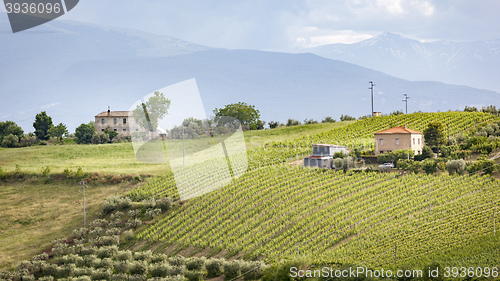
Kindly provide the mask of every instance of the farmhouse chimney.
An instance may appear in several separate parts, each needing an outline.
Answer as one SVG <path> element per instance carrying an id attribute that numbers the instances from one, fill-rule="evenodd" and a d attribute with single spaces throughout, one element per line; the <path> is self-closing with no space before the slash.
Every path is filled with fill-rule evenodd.
<path id="1" fill-rule="evenodd" d="M 108 111 L 107 112 L 109 117 L 110 113 L 110 106 L 108 106 Z"/>

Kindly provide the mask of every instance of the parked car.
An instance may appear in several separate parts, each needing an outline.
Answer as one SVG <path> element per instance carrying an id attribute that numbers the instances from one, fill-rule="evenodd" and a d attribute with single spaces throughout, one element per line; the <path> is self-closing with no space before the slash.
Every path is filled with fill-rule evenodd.
<path id="1" fill-rule="evenodd" d="M 387 169 L 390 168 L 394 168 L 394 164 L 392 163 L 385 163 L 381 165 L 379 165 L 379 168 Z"/>

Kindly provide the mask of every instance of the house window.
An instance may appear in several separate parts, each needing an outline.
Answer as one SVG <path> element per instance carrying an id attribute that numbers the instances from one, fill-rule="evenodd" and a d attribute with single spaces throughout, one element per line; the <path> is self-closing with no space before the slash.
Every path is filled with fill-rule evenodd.
<path id="1" fill-rule="evenodd" d="M 114 129 L 115 133 L 117 130 L 118 129 Z"/>
<path id="2" fill-rule="evenodd" d="M 378 152 L 381 154 L 382 154 L 385 152 L 383 151 Z"/>
<path id="3" fill-rule="evenodd" d="M 127 119 L 125 118 L 123 118 L 123 124 L 126 124 Z"/>
<path id="4" fill-rule="evenodd" d="M 106 129 L 101 129 L 102 132 L 106 131 L 104 130 Z"/>
<path id="5" fill-rule="evenodd" d="M 418 145 L 420 145 L 420 140 L 422 139 L 418 138 Z"/>
<path id="6" fill-rule="evenodd" d="M 126 130 L 127 129 L 123 129 L 124 133 Z"/>
<path id="7" fill-rule="evenodd" d="M 413 145 L 415 145 L 415 138 L 413 138 Z"/>
<path id="8" fill-rule="evenodd" d="M 383 139 L 380 139 L 380 144 L 382 147 L 383 143 Z"/>
<path id="9" fill-rule="evenodd" d="M 101 124 L 104 124 L 105 123 L 105 119 L 103 117 L 101 120 Z"/>
<path id="10" fill-rule="evenodd" d="M 420 149 L 417 154 L 420 155 L 421 153 Z"/>
<path id="11" fill-rule="evenodd" d="M 395 144 L 398 145 L 399 145 L 399 138 L 396 138 L 395 140 Z"/>
<path id="12" fill-rule="evenodd" d="M 114 124 L 117 124 L 117 118 L 114 118 Z"/>

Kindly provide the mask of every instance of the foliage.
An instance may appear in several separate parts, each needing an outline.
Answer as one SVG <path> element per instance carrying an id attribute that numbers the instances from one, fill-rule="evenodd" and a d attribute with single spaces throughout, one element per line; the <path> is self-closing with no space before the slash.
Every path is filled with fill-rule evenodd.
<path id="1" fill-rule="evenodd" d="M 462 175 L 466 168 L 466 163 L 463 159 L 459 159 L 457 160 L 449 160 L 446 164 L 446 169 L 450 175 L 454 174 L 455 173 Z"/>
<path id="2" fill-rule="evenodd" d="M 432 174 L 436 172 L 437 170 L 437 164 L 435 160 L 429 158 L 422 161 L 422 167 L 426 174 Z"/>
<path id="3" fill-rule="evenodd" d="M 434 147 L 440 147 L 446 144 L 446 137 L 444 132 L 444 128 L 442 123 L 438 121 L 433 121 L 428 124 L 427 128 L 423 131 L 425 141 L 427 146 Z"/>
<path id="4" fill-rule="evenodd" d="M 301 122 L 297 120 L 293 119 L 288 119 L 286 125 L 286 126 L 290 127 L 288 126 L 296 126 L 301 125 Z"/>
<path id="5" fill-rule="evenodd" d="M 95 132 L 94 122 L 91 122 L 87 124 L 82 124 L 78 127 L 76 128 L 75 133 L 75 140 L 77 144 L 88 144 L 92 143 L 93 136 Z"/>
<path id="6" fill-rule="evenodd" d="M 18 140 L 22 137 L 24 132 L 23 132 L 22 128 L 12 121 L 6 121 L 4 122 L 0 121 L 0 142 L 2 142 L 3 138 L 7 136 L 12 135 L 17 136 Z"/>
<path id="7" fill-rule="evenodd" d="M 311 124 L 318 124 L 318 121 L 311 119 L 305 119 L 304 122 L 304 124 L 308 125 Z"/>
<path id="8" fill-rule="evenodd" d="M 109 140 L 108 142 L 112 142 L 115 137 L 118 136 L 118 132 L 117 132 L 113 130 L 109 130 L 111 129 L 107 128 L 104 130 L 104 134 L 106 134 L 108 136 Z"/>
<path id="9" fill-rule="evenodd" d="M 113 197 L 109 197 L 106 201 L 102 203 L 102 210 L 104 214 L 108 214 L 115 210 L 123 210 L 127 209 L 131 207 L 131 202 L 130 198 L 126 197 L 122 198 L 118 196 L 111 196 Z"/>
<path id="10" fill-rule="evenodd" d="M 491 175 L 497 168 L 495 164 L 496 164 L 494 160 L 489 160 L 487 156 L 485 155 L 481 155 L 477 160 L 477 161 L 472 164 L 467 168 L 470 174 L 471 173 L 478 173 Z"/>
<path id="11" fill-rule="evenodd" d="M 381 164 L 384 163 L 392 162 L 396 167 L 397 165 L 398 160 L 412 158 L 414 155 L 414 151 L 410 149 L 406 149 L 408 150 L 397 150 L 380 154 L 377 157 L 377 162 Z"/>
<path id="12" fill-rule="evenodd" d="M 343 121 L 353 121 L 357 119 L 353 117 L 348 115 L 341 115 L 340 120 Z"/>
<path id="13" fill-rule="evenodd" d="M 269 121 L 268 124 L 270 129 L 272 129 L 276 128 L 280 126 L 280 123 L 277 121 Z"/>
<path id="14" fill-rule="evenodd" d="M 414 160 L 417 161 L 422 161 L 426 159 L 431 159 L 435 157 L 435 155 L 431 148 L 429 146 L 425 145 L 422 150 L 422 153 L 418 155 L 415 155 Z"/>
<path id="15" fill-rule="evenodd" d="M 168 110 L 170 106 L 171 101 L 165 97 L 163 93 L 156 91 L 146 102 L 139 105 L 134 109 L 132 114 L 135 121 L 140 126 L 146 130 L 153 132 L 158 128 L 159 120 L 163 118 L 168 114 Z"/>
<path id="16" fill-rule="evenodd" d="M 92 137 L 92 141 L 91 139 L 92 144 L 103 144 L 108 143 L 110 142 L 110 138 L 109 138 L 108 134 L 106 134 L 102 132 L 96 132 Z"/>
<path id="17" fill-rule="evenodd" d="M 235 261 L 226 262 L 224 265 L 224 273 L 226 278 L 235 278 L 241 275 L 241 265 L 239 261 L 233 260 Z"/>
<path id="18" fill-rule="evenodd" d="M 64 135 L 68 135 L 69 133 L 66 126 L 62 123 L 60 123 L 56 126 L 52 126 L 47 130 L 47 134 L 51 137 L 56 137 L 61 142 Z"/>
<path id="19" fill-rule="evenodd" d="M 163 212 L 166 211 L 167 211 L 172 208 L 173 203 L 173 199 L 168 197 L 164 198 L 156 199 L 156 205 L 155 203 L 156 208 L 160 208 Z"/>
<path id="20" fill-rule="evenodd" d="M 298 270 L 307 270 L 309 267 L 310 261 L 303 257 L 298 258 L 271 265 L 270 267 L 265 270 L 261 281 L 288 281 L 297 280 L 292 277 L 291 278 L 290 269 L 294 267 Z"/>
<path id="21" fill-rule="evenodd" d="M 260 120 L 260 114 L 259 110 L 255 109 L 255 105 L 249 105 L 244 102 L 237 102 L 239 103 L 229 104 L 222 108 L 214 108 L 213 112 L 215 116 L 214 120 L 218 123 L 224 119 L 223 117 L 231 117 L 237 119 L 241 123 L 244 130 L 259 130 L 264 128 L 264 122 Z"/>
<path id="22" fill-rule="evenodd" d="M 1 146 L 7 148 L 12 148 L 19 147 L 19 139 L 16 135 L 10 134 L 4 137 L 3 138 L 1 142 Z"/>
<path id="23" fill-rule="evenodd" d="M 405 113 L 401 110 L 397 110 L 392 112 L 391 111 L 390 115 L 401 115 Z"/>
<path id="24" fill-rule="evenodd" d="M 205 262 L 205 267 L 207 271 L 207 277 L 210 278 L 221 276 L 224 272 L 224 266 L 225 260 L 221 259 L 212 259 L 214 258 L 207 260 L 206 264 Z"/>
<path id="25" fill-rule="evenodd" d="M 35 127 L 35 132 L 34 132 L 37 138 L 41 140 L 47 140 L 49 139 L 48 130 L 53 126 L 52 119 L 45 111 L 40 112 L 42 113 L 37 114 L 35 118 L 35 122 L 33 124 L 34 129 Z"/>
<path id="26" fill-rule="evenodd" d="M 321 122 L 322 123 L 334 123 L 337 121 L 330 116 L 328 116 L 324 118 Z"/>

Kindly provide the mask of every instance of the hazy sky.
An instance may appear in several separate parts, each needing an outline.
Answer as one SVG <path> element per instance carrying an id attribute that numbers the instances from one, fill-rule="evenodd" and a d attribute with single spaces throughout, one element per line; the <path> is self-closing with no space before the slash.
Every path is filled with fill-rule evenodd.
<path id="1" fill-rule="evenodd" d="M 443 1 L 429 0 L 425 1 L 401 0 L 266 0 L 153 0 L 141 1 L 119 0 L 81 0 L 77 7 L 61 18 L 93 23 L 137 29 L 157 34 L 166 35 L 213 47 L 232 48 L 241 48 L 284 51 L 299 48 L 334 43 L 352 43 L 375 36 L 385 31 L 400 33 L 410 37 L 425 40 L 443 39 L 460 41 L 500 39 L 500 0 L 449 0 Z"/>

